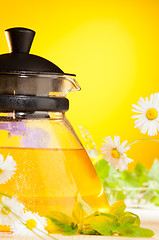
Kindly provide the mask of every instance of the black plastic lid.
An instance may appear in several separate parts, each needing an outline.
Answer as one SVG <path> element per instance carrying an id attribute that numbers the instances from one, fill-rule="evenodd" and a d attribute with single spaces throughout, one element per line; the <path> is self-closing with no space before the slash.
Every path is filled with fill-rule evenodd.
<path id="1" fill-rule="evenodd" d="M 35 35 L 34 31 L 29 29 L 17 27 L 18 28 L 11 28 L 6 30 L 5 32 L 9 47 L 11 53 L 7 54 L 4 54 L 0 55 L 0 73 L 33 73 L 37 74 L 39 73 L 50 74 L 54 74 L 67 75 L 76 76 L 73 74 L 69 74 L 65 73 L 57 66 L 51 62 L 44 58 L 40 57 L 36 55 L 29 54 L 30 49 Z"/>

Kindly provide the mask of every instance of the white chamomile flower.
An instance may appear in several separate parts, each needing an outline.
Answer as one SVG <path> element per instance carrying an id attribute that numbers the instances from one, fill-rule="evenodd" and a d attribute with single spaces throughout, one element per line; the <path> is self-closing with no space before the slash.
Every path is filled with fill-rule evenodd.
<path id="1" fill-rule="evenodd" d="M 16 170 L 16 163 L 13 159 L 13 157 L 8 155 L 6 159 L 4 160 L 3 154 L 2 156 L 0 153 L 0 184 L 5 183 L 10 179 L 15 172 Z"/>
<path id="2" fill-rule="evenodd" d="M 127 146 L 126 147 L 127 141 L 124 141 L 120 146 L 120 137 L 118 136 L 114 136 L 114 143 L 110 136 L 109 136 L 104 139 L 105 143 L 102 143 L 103 147 L 101 149 L 101 153 L 105 155 L 104 156 L 105 160 L 109 163 L 109 165 L 117 169 L 119 169 L 119 171 L 127 170 L 128 169 L 127 165 L 129 165 L 127 164 L 133 161 L 133 160 L 129 158 L 127 158 L 127 156 L 125 153 L 125 151 L 129 150 L 130 148 L 131 147 Z"/>
<path id="3" fill-rule="evenodd" d="M 47 226 L 47 221 L 45 217 L 41 217 L 37 214 L 39 213 L 33 213 L 30 211 L 26 211 L 22 216 L 22 222 L 24 223 L 23 225 L 20 221 L 16 221 L 14 225 L 14 234 L 18 236 L 19 235 L 27 236 L 31 236 L 35 233 L 34 232 L 40 235 L 47 234 L 48 234 L 46 230 L 45 229 L 46 224 Z"/>
<path id="4" fill-rule="evenodd" d="M 135 120 L 135 128 L 137 128 L 138 127 L 141 132 L 141 133 L 146 134 L 147 130 L 148 131 L 148 135 L 152 136 L 157 135 L 157 130 L 159 130 L 159 93 L 154 93 L 156 94 L 151 94 L 150 99 L 150 101 L 147 96 L 145 99 L 141 97 L 139 101 L 138 100 L 138 105 L 133 104 L 134 109 L 131 110 L 138 113 L 138 115 L 131 116 L 133 117 L 131 118 L 135 118 L 138 120 Z"/>
<path id="5" fill-rule="evenodd" d="M 3 196 L 0 201 L 0 224 L 5 225 L 13 225 L 17 218 L 16 217 L 14 214 L 18 215 L 20 218 L 23 213 L 24 205 L 17 201 L 16 198 L 13 197 L 11 198 Z"/>

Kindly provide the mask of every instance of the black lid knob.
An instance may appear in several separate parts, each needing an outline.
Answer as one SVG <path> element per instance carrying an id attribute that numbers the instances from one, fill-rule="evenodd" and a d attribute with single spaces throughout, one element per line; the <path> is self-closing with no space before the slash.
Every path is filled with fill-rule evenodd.
<path id="1" fill-rule="evenodd" d="M 35 35 L 35 31 L 26 28 L 22 28 L 18 27 L 16 28 L 12 28 L 5 30 L 5 32 L 9 47 L 10 51 L 10 52 L 15 53 L 29 53 L 32 43 L 33 40 Z"/>
<path id="2" fill-rule="evenodd" d="M 50 74 L 71 75 L 76 76 L 73 74 L 69 74 L 65 73 L 57 66 L 53 63 L 46 59 L 39 56 L 33 54 L 29 54 L 30 49 L 36 32 L 30 29 L 19 27 L 15 27 L 17 28 L 12 28 L 5 30 L 5 32 L 9 47 L 11 53 L 4 54 L 0 55 L 0 76 L 2 72 L 3 73 L 7 74 L 14 73 L 27 73 L 40 74 L 38 73 L 45 74 Z"/>

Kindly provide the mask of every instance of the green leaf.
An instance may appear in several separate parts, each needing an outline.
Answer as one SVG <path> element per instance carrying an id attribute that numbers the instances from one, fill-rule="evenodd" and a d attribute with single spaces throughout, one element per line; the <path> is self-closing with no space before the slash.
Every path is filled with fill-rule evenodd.
<path id="1" fill-rule="evenodd" d="M 137 187 L 138 185 L 138 179 L 135 173 L 134 172 L 124 171 L 122 173 L 121 179 L 125 181 L 123 183 L 122 185 L 126 187 Z"/>
<path id="2" fill-rule="evenodd" d="M 89 227 L 91 219 L 94 219 L 95 216 L 99 216 L 100 215 L 99 212 L 94 212 L 94 213 L 86 217 L 84 217 L 83 222 L 83 223 L 86 228 L 87 224 Z"/>
<path id="3" fill-rule="evenodd" d="M 76 224 L 75 226 L 73 222 L 71 225 L 65 225 L 64 229 L 63 230 L 64 235 L 75 235 L 78 231 L 78 227 Z"/>
<path id="4" fill-rule="evenodd" d="M 117 222 L 118 221 L 118 217 L 114 215 L 107 213 L 99 213 L 99 215 L 108 217 L 109 218 L 114 222 Z"/>
<path id="5" fill-rule="evenodd" d="M 53 223 L 50 219 L 51 218 L 47 218 L 47 224 L 46 229 L 48 232 L 49 233 L 55 233 L 53 234 L 57 233 L 61 233 L 63 231 Z"/>
<path id="6" fill-rule="evenodd" d="M 59 232 L 62 234 L 67 235 L 73 235 L 77 233 L 78 231 L 78 226 L 73 223 L 72 223 L 69 225 L 56 220 L 52 218 L 49 219 L 55 224 L 55 226 L 59 228 Z"/>
<path id="7" fill-rule="evenodd" d="M 101 160 L 97 162 L 94 166 L 97 173 L 100 179 L 103 179 L 108 177 L 109 175 L 110 166 L 108 164 L 104 159 L 101 159 Z"/>
<path id="8" fill-rule="evenodd" d="M 82 224 L 83 222 L 84 215 L 84 211 L 80 203 L 78 202 L 77 201 L 74 205 L 73 212 L 72 213 L 72 217 L 75 219 L 77 223 Z"/>
<path id="9" fill-rule="evenodd" d="M 115 198 L 116 196 L 116 201 L 123 200 L 125 200 L 126 196 L 126 194 L 122 192 L 124 191 L 122 190 L 118 191 L 116 191 L 115 196 L 116 194 Z"/>
<path id="10" fill-rule="evenodd" d="M 85 231 L 81 232 L 81 234 L 86 235 L 97 235 L 97 231 L 93 230 L 83 230 Z"/>
<path id="11" fill-rule="evenodd" d="M 118 201 L 111 205 L 109 209 L 109 213 L 120 217 L 124 212 L 126 208 L 126 206 L 124 202 L 125 201 L 119 200 L 121 201 Z"/>
<path id="12" fill-rule="evenodd" d="M 151 198 L 150 202 L 154 203 L 156 206 L 159 206 L 159 196 L 153 196 L 155 197 Z"/>
<path id="13" fill-rule="evenodd" d="M 135 222 L 135 217 L 131 216 L 121 216 L 119 219 L 120 224 L 123 226 L 124 225 L 128 225 L 126 226 L 130 225 L 133 225 Z"/>
<path id="14" fill-rule="evenodd" d="M 134 237 L 150 237 L 154 236 L 154 232 L 152 230 L 139 227 L 140 226 L 130 226 L 119 230 L 119 236 Z"/>
<path id="15" fill-rule="evenodd" d="M 53 223 L 54 223 L 56 227 L 60 228 L 62 231 L 64 228 L 67 224 L 64 223 L 60 221 L 55 220 L 55 219 L 50 217 L 50 219 L 52 222 Z"/>
<path id="16" fill-rule="evenodd" d="M 135 173 L 137 177 L 138 182 L 138 186 L 140 187 L 144 185 L 142 184 L 148 181 L 148 171 L 145 166 L 138 162 L 135 167 L 134 170 Z"/>
<path id="17" fill-rule="evenodd" d="M 155 180 L 159 182 L 159 173 L 158 175 L 159 171 L 159 163 L 158 159 L 155 159 L 153 164 L 148 174 L 149 181 L 150 180 Z"/>
<path id="18" fill-rule="evenodd" d="M 139 216 L 133 213 L 130 213 L 137 218 L 135 218 L 134 226 L 140 226 L 140 220 Z"/>
<path id="19" fill-rule="evenodd" d="M 77 233 L 78 231 L 78 226 L 75 224 L 74 223 L 70 217 L 63 213 L 55 211 L 52 212 L 48 214 L 50 215 L 47 216 L 55 226 L 59 228 L 59 232 L 62 234 L 67 235 L 73 235 Z"/>
<path id="20" fill-rule="evenodd" d="M 53 219 L 58 222 L 61 222 L 65 224 L 71 224 L 73 221 L 69 216 L 63 213 L 56 211 L 52 211 L 51 213 L 50 211 L 47 217 L 51 219 Z"/>
<path id="21" fill-rule="evenodd" d="M 117 229 L 117 222 L 114 222 L 112 219 L 105 216 L 96 216 L 90 220 L 90 227 L 94 230 L 98 232 L 99 234 L 107 236 L 112 236 L 115 232 Z"/>
<path id="22" fill-rule="evenodd" d="M 143 198 L 148 201 L 151 201 L 151 198 L 152 200 L 155 195 L 155 191 L 153 190 L 148 190 L 143 194 Z"/>
<path id="23" fill-rule="evenodd" d="M 131 212 L 124 212 L 124 214 L 120 216 L 119 221 L 120 225 L 121 224 L 120 228 L 123 228 L 124 225 L 127 226 L 129 225 L 140 226 L 140 220 L 139 216 Z"/>
<path id="24" fill-rule="evenodd" d="M 142 177 L 140 176 L 145 175 L 146 169 L 146 167 L 139 162 L 138 162 L 135 167 L 134 170 L 134 171 L 137 176 L 138 177 Z"/>

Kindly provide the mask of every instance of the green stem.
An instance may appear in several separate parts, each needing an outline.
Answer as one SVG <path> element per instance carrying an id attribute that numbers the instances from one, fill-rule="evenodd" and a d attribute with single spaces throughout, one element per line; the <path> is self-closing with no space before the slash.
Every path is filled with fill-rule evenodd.
<path id="1" fill-rule="evenodd" d="M 136 140 L 126 145 L 127 146 L 129 146 L 135 143 L 145 141 L 155 141 L 159 142 L 159 139 L 138 139 L 140 140 Z"/>
<path id="2" fill-rule="evenodd" d="M 12 197 L 6 194 L 0 192 L 0 195 L 5 196 L 9 198 L 13 198 Z"/>

